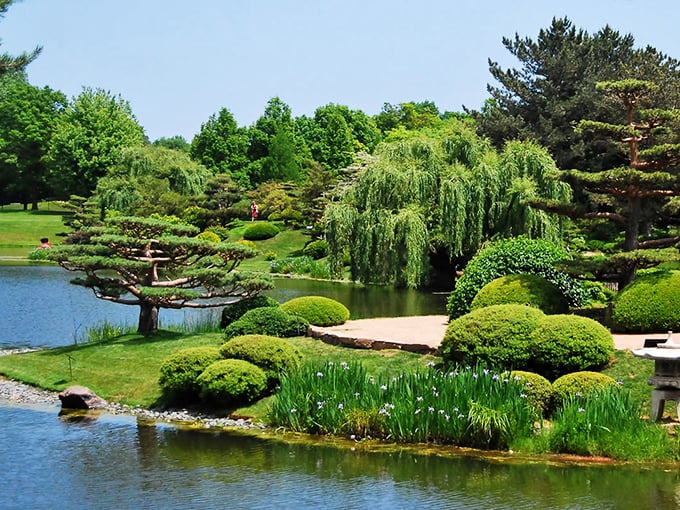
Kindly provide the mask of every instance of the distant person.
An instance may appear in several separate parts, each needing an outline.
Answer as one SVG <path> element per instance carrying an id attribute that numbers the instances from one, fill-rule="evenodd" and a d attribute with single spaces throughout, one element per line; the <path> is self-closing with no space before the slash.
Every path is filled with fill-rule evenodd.
<path id="1" fill-rule="evenodd" d="M 40 244 L 41 242 L 40 248 L 43 249 L 51 248 L 51 243 L 50 243 L 48 238 L 45 237 L 40 239 Z"/>
<path id="2" fill-rule="evenodd" d="M 259 211 L 258 206 L 255 201 L 256 200 L 253 200 L 250 207 L 251 211 L 251 221 L 253 221 L 258 218 L 259 214 Z"/>

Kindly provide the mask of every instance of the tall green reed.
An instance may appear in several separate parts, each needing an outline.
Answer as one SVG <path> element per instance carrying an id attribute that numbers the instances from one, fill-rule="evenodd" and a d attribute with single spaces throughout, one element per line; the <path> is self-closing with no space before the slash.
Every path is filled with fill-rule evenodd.
<path id="1" fill-rule="evenodd" d="M 297 431 L 322 434 L 341 434 L 358 439 L 366 437 L 388 439 L 399 442 L 431 442 L 492 448 L 506 448 L 513 438 L 531 435 L 538 412 L 529 406 L 521 384 L 486 369 L 477 367 L 441 372 L 432 366 L 418 372 L 378 378 L 368 375 L 360 363 L 329 363 L 322 365 L 305 365 L 298 371 L 283 378 L 270 410 L 271 423 Z"/>

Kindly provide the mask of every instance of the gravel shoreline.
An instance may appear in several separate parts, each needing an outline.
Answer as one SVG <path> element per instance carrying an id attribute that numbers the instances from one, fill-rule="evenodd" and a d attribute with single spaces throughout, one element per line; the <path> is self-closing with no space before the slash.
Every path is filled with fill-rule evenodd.
<path id="1" fill-rule="evenodd" d="M 111 414 L 139 416 L 153 421 L 198 426 L 204 428 L 227 428 L 264 429 L 268 427 L 261 423 L 254 423 L 249 419 L 234 419 L 214 416 L 183 409 L 156 411 L 137 406 L 134 407 L 116 403 L 108 403 L 105 411 Z M 37 404 L 60 405 L 58 393 L 44 390 L 16 381 L 0 377 L 0 401 L 6 401 L 17 404 Z M 28 352 L 35 349 L 0 349 L 0 356 L 25 352 Z"/>

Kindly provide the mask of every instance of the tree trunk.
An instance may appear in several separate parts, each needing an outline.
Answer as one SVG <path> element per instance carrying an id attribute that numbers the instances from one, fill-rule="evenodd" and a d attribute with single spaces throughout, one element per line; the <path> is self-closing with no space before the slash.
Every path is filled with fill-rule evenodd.
<path id="1" fill-rule="evenodd" d="M 137 332 L 143 334 L 149 333 L 157 330 L 158 324 L 158 307 L 149 303 L 140 303 L 140 312 Z"/>
<path id="2" fill-rule="evenodd" d="M 625 233 L 625 238 L 623 251 L 632 251 L 638 248 L 640 227 L 642 215 L 641 214 L 641 202 L 639 197 L 636 197 L 629 200 L 628 222 L 627 223 Z"/>

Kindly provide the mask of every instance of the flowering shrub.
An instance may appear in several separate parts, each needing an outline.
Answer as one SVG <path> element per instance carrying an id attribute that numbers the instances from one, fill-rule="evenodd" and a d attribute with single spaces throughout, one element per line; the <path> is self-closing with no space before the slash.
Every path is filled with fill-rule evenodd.
<path id="1" fill-rule="evenodd" d="M 528 403 L 522 384 L 483 368 L 470 368 L 441 372 L 431 367 L 412 374 L 380 379 L 369 376 L 359 363 L 329 363 L 322 366 L 304 365 L 301 370 L 283 378 L 270 410 L 270 419 L 274 425 L 283 426 L 295 431 L 317 434 L 340 434 L 356 439 L 364 438 L 389 439 L 399 442 L 434 442 L 484 448 L 508 448 L 513 440 L 531 435 L 533 424 L 538 415 Z"/>

